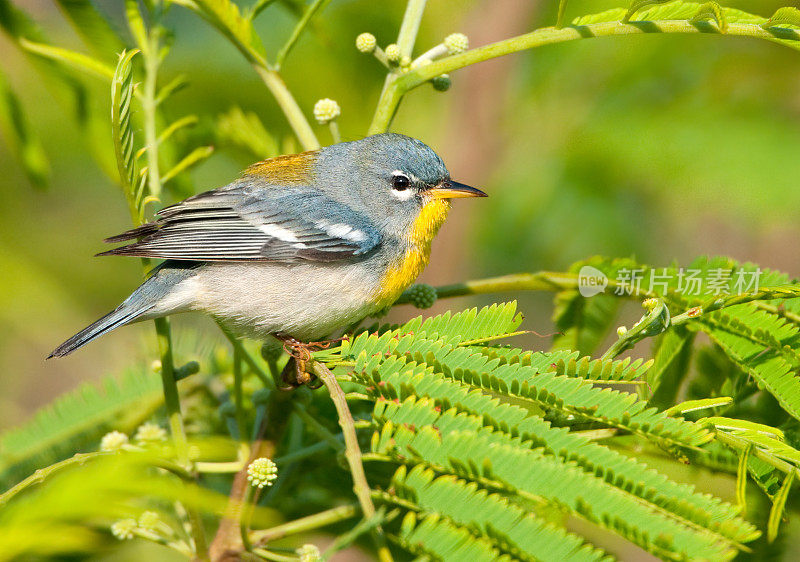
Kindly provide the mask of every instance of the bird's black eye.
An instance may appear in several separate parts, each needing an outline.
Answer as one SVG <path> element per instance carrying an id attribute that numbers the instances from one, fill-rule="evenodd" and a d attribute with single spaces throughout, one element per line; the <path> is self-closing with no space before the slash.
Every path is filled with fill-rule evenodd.
<path id="1" fill-rule="evenodd" d="M 407 175 L 401 174 L 394 174 L 392 180 L 392 186 L 394 190 L 399 191 L 403 191 L 407 189 L 411 186 L 411 181 Z"/>

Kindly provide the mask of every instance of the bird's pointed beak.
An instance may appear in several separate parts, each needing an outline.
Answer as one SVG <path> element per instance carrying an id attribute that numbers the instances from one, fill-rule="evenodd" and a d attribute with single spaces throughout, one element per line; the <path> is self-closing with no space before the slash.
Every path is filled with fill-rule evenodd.
<path id="1" fill-rule="evenodd" d="M 441 199 L 461 198 L 472 197 L 487 197 L 488 195 L 481 190 L 452 180 L 446 180 L 435 186 L 430 191 L 430 196 Z"/>

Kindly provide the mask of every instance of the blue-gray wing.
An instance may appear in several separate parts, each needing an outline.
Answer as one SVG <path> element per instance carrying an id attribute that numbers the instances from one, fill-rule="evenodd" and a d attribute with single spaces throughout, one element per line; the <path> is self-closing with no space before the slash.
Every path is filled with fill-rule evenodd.
<path id="1" fill-rule="evenodd" d="M 106 240 L 112 242 L 140 239 L 135 242 L 98 255 L 120 255 L 185 260 L 212 261 L 279 261 L 284 262 L 341 260 L 368 253 L 381 242 L 380 234 L 369 219 L 318 191 L 300 187 L 254 188 L 250 184 L 239 187 L 235 185 L 199 194 L 160 211 L 157 220 Z"/>

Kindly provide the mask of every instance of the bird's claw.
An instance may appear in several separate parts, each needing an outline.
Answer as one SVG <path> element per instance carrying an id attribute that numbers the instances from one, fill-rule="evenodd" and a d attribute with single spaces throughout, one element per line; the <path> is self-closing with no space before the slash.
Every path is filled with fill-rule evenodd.
<path id="1" fill-rule="evenodd" d="M 307 370 L 311 362 L 313 351 L 327 349 L 333 343 L 341 340 L 343 338 L 314 342 L 302 342 L 293 337 L 283 333 L 275 333 L 275 337 L 282 342 L 284 350 L 290 357 L 281 374 L 281 379 L 286 386 L 280 390 L 290 390 L 306 384 L 312 389 L 319 388 L 322 384 L 315 375 Z"/>

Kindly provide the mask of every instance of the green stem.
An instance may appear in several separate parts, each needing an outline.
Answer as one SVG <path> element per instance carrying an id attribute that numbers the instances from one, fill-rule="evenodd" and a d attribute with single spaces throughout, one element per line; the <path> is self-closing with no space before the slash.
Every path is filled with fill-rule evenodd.
<path id="1" fill-rule="evenodd" d="M 195 470 L 199 473 L 212 473 L 223 474 L 239 472 L 245 465 L 247 461 L 236 460 L 238 461 L 216 462 L 195 462 L 194 465 Z"/>
<path id="2" fill-rule="evenodd" d="M 259 546 L 263 546 L 272 541 L 278 540 L 291 535 L 300 533 L 315 529 L 355 517 L 359 513 L 359 508 L 357 504 L 352 504 L 337 507 L 292 521 L 280 525 L 269 529 L 250 532 L 250 539 L 252 543 Z"/>
<path id="3" fill-rule="evenodd" d="M 559 2 L 557 18 L 556 26 L 557 30 L 563 28 L 564 24 L 564 20 L 566 9 L 567 4 L 567 0 L 560 0 Z"/>
<path id="4" fill-rule="evenodd" d="M 231 21 L 220 19 L 215 1 L 204 0 L 195 2 L 180 2 L 185 6 L 190 7 L 197 12 L 219 30 L 242 54 L 254 68 L 275 98 L 298 139 L 305 150 L 315 150 L 320 148 L 320 144 L 309 124 L 291 93 L 276 70 L 269 65 L 261 48 L 252 43 L 244 43 L 234 25 Z M 255 8 L 266 7 L 267 3 L 259 3 Z"/>
<path id="5" fill-rule="evenodd" d="M 243 345 L 242 341 L 238 338 L 223 324 L 220 321 L 216 320 L 217 325 L 231 344 L 235 352 L 238 351 L 240 358 L 247 364 L 250 369 L 262 382 L 266 388 L 274 388 L 274 382 L 272 378 L 266 374 L 256 361 Z"/>
<path id="6" fill-rule="evenodd" d="M 98 451 L 100 452 L 78 453 L 69 458 L 37 470 L 31 475 L 7 490 L 0 495 L 0 506 L 4 505 L 17 494 L 33 485 L 43 482 L 48 477 L 54 473 L 70 466 L 83 464 L 91 459 L 109 455 L 109 453 L 104 451 Z"/>
<path id="7" fill-rule="evenodd" d="M 159 167 L 157 120 L 157 82 L 160 59 L 160 44 L 161 30 L 157 18 L 161 12 L 159 7 L 154 17 L 155 21 L 146 33 L 147 47 L 142 49 L 145 72 L 143 92 L 141 102 L 144 121 L 144 130 L 148 169 L 148 187 L 151 195 L 158 197 L 161 191 L 161 181 Z M 175 374 L 170 326 L 168 318 L 156 318 L 155 324 L 161 362 L 161 374 L 166 410 L 172 436 L 175 446 L 178 463 L 188 469 L 190 465 L 187 441 L 181 412 L 179 395 Z M 202 560 L 208 560 L 208 550 L 202 518 L 194 507 L 188 507 L 187 512 L 192 532 L 196 554 Z"/>
<path id="8" fill-rule="evenodd" d="M 240 512 L 240 519 L 239 523 L 240 535 L 244 550 L 249 551 L 253 550 L 253 545 L 250 539 L 250 533 L 249 528 L 256 499 L 256 488 L 248 484 L 245 492 L 245 496 L 243 500 L 243 506 Z"/>
<path id="9" fill-rule="evenodd" d="M 280 457 L 275 458 L 273 462 L 280 467 L 287 464 L 290 464 L 317 454 L 321 452 L 329 450 L 331 446 L 329 442 L 325 441 L 321 441 L 293 452 L 288 453 Z M 341 449 L 341 442 L 338 438 L 339 446 L 336 450 Z"/>
<path id="10" fill-rule="evenodd" d="M 397 44 L 400 50 L 401 56 L 406 56 L 411 57 L 418 32 L 426 5 L 427 0 L 408 0 L 408 1 L 398 36 Z"/>
<path id="11" fill-rule="evenodd" d="M 255 70 L 275 98 L 304 149 L 305 150 L 317 150 L 321 146 L 304 114 L 281 77 L 276 70 L 254 63 Z"/>
<path id="12" fill-rule="evenodd" d="M 294 29 L 286 43 L 278 53 L 276 59 L 274 66 L 275 70 L 279 71 L 286 57 L 293 47 L 315 14 L 326 6 L 331 0 L 315 0 L 312 5 L 308 7 Z"/>
<path id="13" fill-rule="evenodd" d="M 750 454 L 756 458 L 785 473 L 788 474 L 793 472 L 796 476 L 800 476 L 800 470 L 796 466 L 773 455 L 757 447 L 752 447 Z M 726 432 L 722 431 L 715 431 L 715 438 L 722 443 L 735 450 L 741 452 L 745 451 L 751 446 L 751 442 Z"/>
<path id="14" fill-rule="evenodd" d="M 401 99 L 405 93 L 435 77 L 482 61 L 546 45 L 587 38 L 610 36 L 658 33 L 691 33 L 720 34 L 718 27 L 708 22 L 691 22 L 687 20 L 657 20 L 653 21 L 624 23 L 619 21 L 597 23 L 558 29 L 551 27 L 539 29 L 532 32 L 453 55 L 413 69 L 406 73 L 395 77 L 392 84 L 384 89 L 369 131 L 372 134 L 388 130 Z M 795 30 L 775 27 L 767 29 L 755 24 L 730 23 L 725 35 L 752 37 L 782 43 L 800 40 L 800 34 Z"/>
<path id="15" fill-rule="evenodd" d="M 242 358 L 240 347 L 234 345 L 233 350 L 234 399 L 236 410 L 236 421 L 238 426 L 239 442 L 239 458 L 246 461 L 249 457 L 249 444 L 247 438 L 248 433 L 247 428 L 246 413 L 244 407 L 243 385 Z"/>
<path id="16" fill-rule="evenodd" d="M 361 459 L 361 453 L 353 419 L 348 406 L 345 395 L 332 372 L 324 365 L 315 361 L 313 367 L 315 373 L 326 387 L 336 408 L 340 425 L 342 429 L 345 442 L 345 454 L 353 480 L 353 489 L 357 497 L 365 519 L 371 519 L 377 513 L 371 498 L 369 485 L 366 477 Z M 392 558 L 386 543 L 382 528 L 378 525 L 372 533 L 378 552 L 378 558 L 383 562 L 391 562 Z"/>
<path id="17" fill-rule="evenodd" d="M 468 281 L 460 283 L 436 287 L 437 298 L 449 298 L 468 295 L 520 291 L 559 291 L 578 288 L 579 279 L 577 274 L 541 271 L 536 273 L 521 273 L 489 278 Z M 404 293 L 395 304 L 404 304 L 411 303 L 408 295 Z M 613 280 L 609 280 L 609 287 L 613 286 Z"/>
<path id="18" fill-rule="evenodd" d="M 301 418 L 306 425 L 332 448 L 336 451 L 340 451 L 345 448 L 341 441 L 331 432 L 325 427 L 308 412 L 305 407 L 297 402 L 293 403 L 295 413 Z"/>

